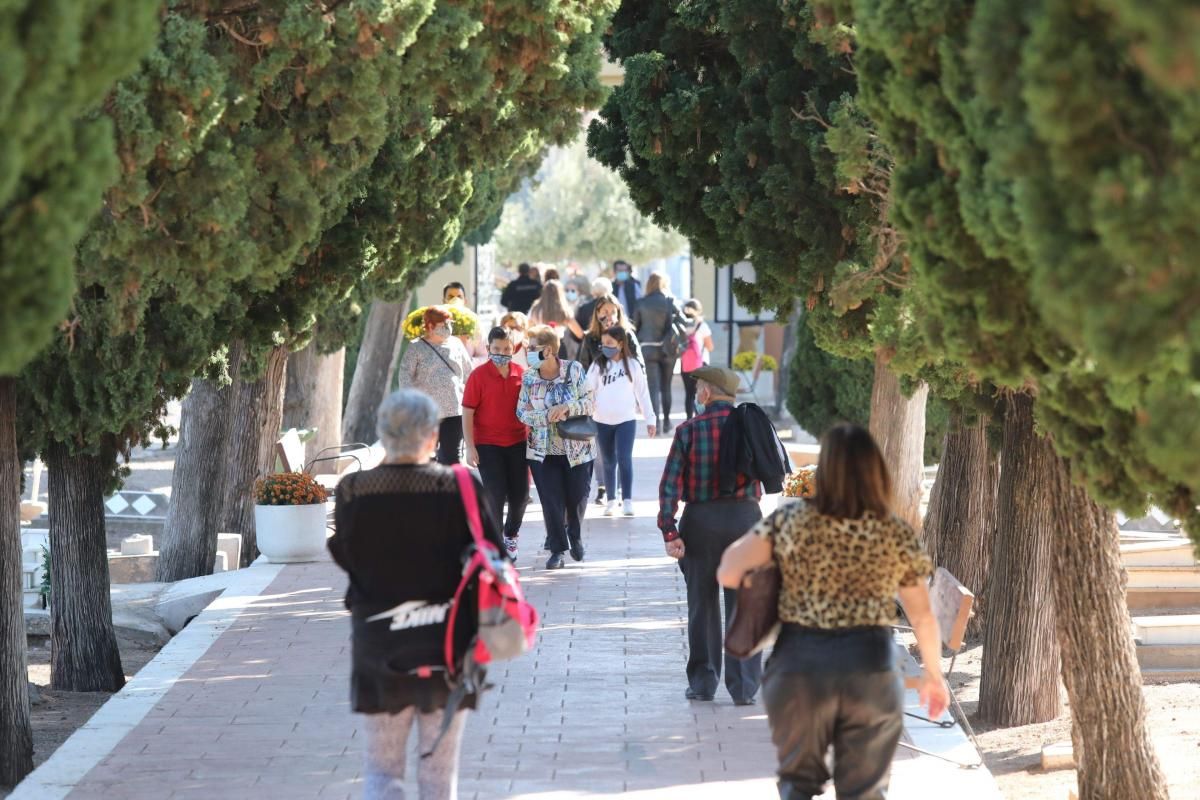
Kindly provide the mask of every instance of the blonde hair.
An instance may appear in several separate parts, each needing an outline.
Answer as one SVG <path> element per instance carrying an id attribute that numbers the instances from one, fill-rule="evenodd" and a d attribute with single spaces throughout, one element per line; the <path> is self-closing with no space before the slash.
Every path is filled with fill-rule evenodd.
<path id="1" fill-rule="evenodd" d="M 544 283 L 541 295 L 531 308 L 530 317 L 542 324 L 565 322 L 572 317 L 568 312 L 562 283 L 556 279 L 551 279 Z"/>
<path id="2" fill-rule="evenodd" d="M 527 337 L 530 345 L 529 349 L 532 351 L 539 351 L 552 346 L 556 355 L 560 344 L 558 332 L 553 328 L 548 325 L 537 325 L 527 330 Z"/>
<path id="3" fill-rule="evenodd" d="M 509 312 L 502 316 L 499 322 L 500 326 L 508 328 L 512 324 L 518 326 L 522 333 L 527 331 L 529 327 L 529 321 L 527 316 L 521 312 Z"/>
<path id="4" fill-rule="evenodd" d="M 597 298 L 587 333 L 598 339 L 605 331 L 599 320 L 601 308 L 611 305 L 615 307 L 617 312 L 617 320 L 616 324 L 624 328 L 628 331 L 633 328 L 625 314 L 624 309 L 615 296 L 610 294 Z"/>
<path id="5" fill-rule="evenodd" d="M 657 291 L 661 291 L 665 294 L 669 292 L 670 288 L 670 281 L 668 276 L 660 272 L 656 271 L 651 273 L 647 280 L 644 293 L 649 294 Z"/>

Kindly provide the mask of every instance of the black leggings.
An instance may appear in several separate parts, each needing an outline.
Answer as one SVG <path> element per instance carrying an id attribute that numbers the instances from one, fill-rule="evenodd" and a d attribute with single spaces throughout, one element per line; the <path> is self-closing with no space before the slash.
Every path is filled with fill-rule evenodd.
<path id="1" fill-rule="evenodd" d="M 684 387 L 686 420 L 691 420 L 695 413 L 695 398 L 697 389 L 698 381 L 689 371 L 681 374 Z"/>
<path id="2" fill-rule="evenodd" d="M 479 470 L 486 493 L 495 507 L 497 519 L 504 519 L 503 512 L 506 500 L 508 504 L 508 515 L 504 522 L 503 532 L 505 537 L 516 537 L 521 527 L 529 495 L 529 470 L 526 458 L 526 446 L 524 442 L 513 446 L 476 445 L 479 458 Z"/>
<path id="3" fill-rule="evenodd" d="M 645 346 L 644 353 L 646 361 L 647 382 L 651 401 L 656 417 L 661 416 L 663 422 L 669 424 L 672 404 L 672 378 L 676 360 L 668 357 L 663 351 L 661 346 Z"/>
<path id="4" fill-rule="evenodd" d="M 442 418 L 439 427 L 439 439 L 436 457 L 437 462 L 444 465 L 451 465 L 460 463 L 460 453 L 463 437 L 463 425 L 461 416 Z"/>

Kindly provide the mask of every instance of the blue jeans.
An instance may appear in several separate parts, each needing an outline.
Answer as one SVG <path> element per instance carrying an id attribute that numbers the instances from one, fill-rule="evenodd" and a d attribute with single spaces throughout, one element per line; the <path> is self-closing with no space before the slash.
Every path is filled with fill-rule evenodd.
<path id="1" fill-rule="evenodd" d="M 636 436 L 637 420 L 632 420 L 615 425 L 597 423 L 598 433 L 598 442 L 602 455 L 602 462 L 605 478 L 605 485 L 609 492 L 609 499 L 616 500 L 616 474 L 619 467 L 621 492 L 623 500 L 631 500 L 633 476 L 632 467 L 632 451 Z"/>

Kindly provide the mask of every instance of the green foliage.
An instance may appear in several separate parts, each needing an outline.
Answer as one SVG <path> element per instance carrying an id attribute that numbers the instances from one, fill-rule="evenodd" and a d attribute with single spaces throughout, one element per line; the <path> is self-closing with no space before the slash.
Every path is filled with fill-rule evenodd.
<path id="1" fill-rule="evenodd" d="M 588 157 L 583 142 L 552 151 L 536 177 L 508 200 L 505 206 L 503 220 L 496 234 L 497 255 L 501 260 L 558 262 L 573 260 L 595 263 L 609 263 L 621 257 L 635 261 L 646 261 L 677 254 L 686 247 L 686 241 L 677 234 L 660 228 L 641 214 L 630 199 L 628 189 L 618 175 Z"/>
<path id="2" fill-rule="evenodd" d="M 911 4 L 881 0 L 853 2 L 859 47 L 856 60 L 862 101 L 896 158 L 893 188 L 896 224 L 906 233 L 926 335 L 937 350 L 1004 385 L 1037 388 L 1039 422 L 1098 499 L 1137 512 L 1148 498 L 1190 520 L 1199 535 L 1200 427 L 1190 425 L 1200 373 L 1200 314 L 1193 301 L 1200 293 L 1200 273 L 1189 265 L 1200 235 L 1195 204 L 1200 176 L 1193 154 L 1200 132 L 1193 66 L 1195 23 L 1177 3 L 1134 4 L 1115 0 L 1088 5 L 1049 0 L 1018 5 L 992 0 Z"/>
<path id="3" fill-rule="evenodd" d="M 16 374 L 52 337 L 55 325 L 66 317 L 74 286 L 73 249 L 101 205 L 102 191 L 117 178 L 118 161 L 114 152 L 112 122 L 94 112 L 116 81 L 134 69 L 140 56 L 152 45 L 157 28 L 159 3 L 148 0 L 74 0 L 52 3 L 41 0 L 11 0 L 0 5 L 0 286 L 0 376 Z"/>

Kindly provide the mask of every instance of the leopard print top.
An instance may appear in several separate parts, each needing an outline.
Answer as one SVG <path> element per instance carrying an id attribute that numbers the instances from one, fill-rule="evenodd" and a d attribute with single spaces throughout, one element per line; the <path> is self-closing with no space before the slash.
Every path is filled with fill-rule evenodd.
<path id="1" fill-rule="evenodd" d="M 933 563 L 921 546 L 911 526 L 893 515 L 884 520 L 869 512 L 857 520 L 824 516 L 806 501 L 784 506 L 759 523 L 752 532 L 771 541 L 782 578 L 778 612 L 782 621 L 823 629 L 892 625 L 896 619 L 895 599 L 898 588 L 912 585 L 933 573 Z"/>

